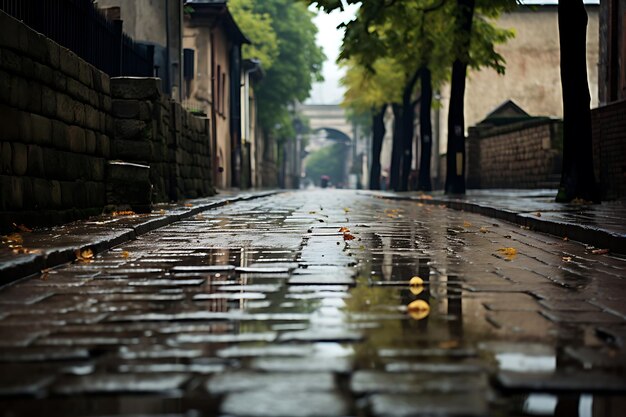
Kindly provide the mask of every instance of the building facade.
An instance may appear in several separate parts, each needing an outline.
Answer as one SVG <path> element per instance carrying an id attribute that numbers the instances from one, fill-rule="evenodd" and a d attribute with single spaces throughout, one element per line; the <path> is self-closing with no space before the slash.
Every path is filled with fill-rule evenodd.
<path id="1" fill-rule="evenodd" d="M 242 112 L 241 99 L 241 76 L 242 70 L 241 45 L 249 42 L 234 20 L 228 9 L 226 1 L 207 1 L 188 1 L 191 11 L 185 14 L 184 22 L 183 47 L 195 50 L 194 78 L 187 83 L 183 100 L 186 107 L 207 115 L 211 121 L 213 158 L 215 184 L 219 188 L 239 187 L 241 182 L 242 138 L 241 116 Z"/>

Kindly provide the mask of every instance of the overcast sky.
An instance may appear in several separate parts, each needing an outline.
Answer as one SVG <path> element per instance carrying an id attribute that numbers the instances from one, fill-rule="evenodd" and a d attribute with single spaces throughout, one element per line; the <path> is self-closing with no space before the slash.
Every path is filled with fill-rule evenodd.
<path id="1" fill-rule="evenodd" d="M 341 103 L 344 89 L 340 86 L 339 82 L 343 74 L 336 63 L 343 37 L 343 30 L 338 30 L 337 26 L 343 22 L 347 22 L 353 19 L 358 6 L 349 6 L 344 12 L 336 11 L 330 14 L 319 12 L 314 21 L 318 29 L 317 42 L 323 49 L 327 59 L 323 68 L 324 82 L 314 84 L 312 89 L 310 98 L 306 102 L 310 104 L 336 104 Z M 557 4 L 559 0 L 521 0 L 525 4 Z M 599 0 L 585 0 L 585 4 L 599 4 Z"/>
<path id="2" fill-rule="evenodd" d="M 339 85 L 339 81 L 344 73 L 338 67 L 336 63 L 343 37 L 343 30 L 336 29 L 339 24 L 352 20 L 356 11 L 357 7 L 348 7 L 345 12 L 337 11 L 330 14 L 319 12 L 314 21 L 318 28 L 317 43 L 322 47 L 327 58 L 323 68 L 323 73 L 325 81 L 321 83 L 315 83 L 312 89 L 311 96 L 307 102 L 313 104 L 337 104 L 341 102 L 343 94 L 343 88 Z"/>

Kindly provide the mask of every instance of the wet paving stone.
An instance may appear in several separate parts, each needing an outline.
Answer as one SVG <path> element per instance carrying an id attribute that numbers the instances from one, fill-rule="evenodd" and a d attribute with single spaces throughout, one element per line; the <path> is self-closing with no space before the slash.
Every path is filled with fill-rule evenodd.
<path id="1" fill-rule="evenodd" d="M 623 275 L 626 257 L 591 254 L 583 245 L 536 233 L 497 220 L 409 201 L 392 201 L 357 192 L 320 190 L 288 193 L 226 205 L 161 228 L 98 255 L 92 262 L 76 262 L 0 289 L 0 416 L 53 415 L 96 417 L 105 415 L 266 416 L 492 416 L 555 415 L 545 404 L 565 404 L 564 396 L 592 397 L 598 408 L 577 417 L 619 416 L 626 387 L 623 362 L 626 333 Z M 500 249 L 514 247 L 517 255 L 505 257 Z M 355 239 L 343 240 L 345 227 Z"/>
<path id="2" fill-rule="evenodd" d="M 390 395 L 386 394 L 376 394 L 369 398 L 370 406 L 374 416 L 404 417 L 427 416 L 470 416 L 475 417 L 488 415 L 488 409 L 486 399 L 474 394 L 441 394 L 437 395 L 429 394 L 412 394 L 408 395 L 394 394 Z"/>
<path id="3" fill-rule="evenodd" d="M 338 417 L 347 415 L 348 408 L 344 399 L 336 393 L 285 391 L 281 392 L 251 391 L 227 395 L 221 407 L 222 414 L 245 417 Z"/>
<path id="4" fill-rule="evenodd" d="M 82 377 L 67 377 L 60 380 L 53 385 L 52 390 L 55 394 L 74 395 L 90 393 L 127 393 L 136 392 L 147 393 L 151 392 L 168 393 L 172 394 L 178 392 L 182 385 L 189 379 L 189 375 L 183 374 L 179 375 L 175 374 L 158 375 L 146 374 L 103 374 L 101 375 L 95 374 Z"/>

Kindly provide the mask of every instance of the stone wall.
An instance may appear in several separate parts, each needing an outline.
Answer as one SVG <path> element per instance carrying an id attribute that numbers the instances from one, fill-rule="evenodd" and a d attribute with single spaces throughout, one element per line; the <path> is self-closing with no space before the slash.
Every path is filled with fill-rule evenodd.
<path id="1" fill-rule="evenodd" d="M 62 223 L 100 213 L 106 205 L 124 203 L 119 197 L 134 194 L 122 191 L 116 198 L 111 192 L 126 183 L 113 171 L 121 165 L 108 163 L 112 160 L 143 163 L 149 167 L 148 193 L 140 201 L 147 210 L 151 203 L 213 194 L 209 153 L 210 142 L 207 120 L 192 116 L 159 91 L 159 79 L 121 78 L 113 80 L 69 51 L 0 11 L 0 230 L 10 230 L 12 223 L 34 226 Z M 132 172 L 130 165 L 119 172 Z"/>
<path id="2" fill-rule="evenodd" d="M 536 119 L 505 126 L 482 129 L 471 128 L 467 142 L 467 188 L 544 188 L 557 186 L 561 168 L 562 130 L 562 122 L 550 119 Z"/>
<path id="3" fill-rule="evenodd" d="M 111 79 L 112 100 L 112 112 L 114 119 L 114 133 L 111 150 L 111 158 L 150 166 L 150 181 L 152 185 L 152 202 L 162 202 L 184 198 L 194 198 L 207 195 L 213 192 L 210 175 L 211 171 L 209 152 L 210 138 L 208 119 L 196 117 L 187 112 L 176 102 L 163 95 L 160 89 L 161 81 L 156 78 L 145 78 L 121 77 Z"/>
<path id="4" fill-rule="evenodd" d="M 0 225 L 27 222 L 32 225 L 64 222 L 101 211 L 105 203 L 105 161 L 109 156 L 112 121 L 108 116 L 111 106 L 109 77 L 80 59 L 75 54 L 42 36 L 0 11 L 0 140 L 1 154 L 0 177 Z"/>
<path id="5" fill-rule="evenodd" d="M 596 170 L 596 177 L 600 182 L 603 200 L 626 198 L 626 100 L 592 110 L 592 128 L 594 159 L 594 166 Z"/>

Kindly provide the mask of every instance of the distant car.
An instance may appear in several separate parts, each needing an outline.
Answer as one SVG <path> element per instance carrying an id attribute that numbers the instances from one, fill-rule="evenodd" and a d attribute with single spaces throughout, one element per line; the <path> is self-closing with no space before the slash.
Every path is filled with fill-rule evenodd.
<path id="1" fill-rule="evenodd" d="M 329 184 L 330 178 L 330 177 L 326 175 L 322 175 L 320 178 L 320 184 L 322 188 L 327 188 Z"/>

